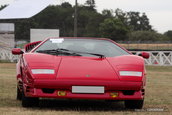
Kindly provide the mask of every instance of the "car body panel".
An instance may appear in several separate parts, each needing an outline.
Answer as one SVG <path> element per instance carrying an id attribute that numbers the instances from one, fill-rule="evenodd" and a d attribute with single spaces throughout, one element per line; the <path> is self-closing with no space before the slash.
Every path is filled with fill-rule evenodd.
<path id="1" fill-rule="evenodd" d="M 127 81 L 143 81 L 143 79 L 144 77 L 127 76 L 121 76 L 119 75 L 119 71 L 136 71 L 143 72 L 143 76 L 144 76 L 145 72 L 144 71 L 144 59 L 143 61 L 142 57 L 132 55 L 129 55 L 125 56 L 121 56 L 114 58 L 109 58 L 107 59 L 109 62 L 118 73 L 120 80 Z"/>
<path id="2" fill-rule="evenodd" d="M 117 80 L 119 79 L 117 74 L 114 71 L 112 67 L 111 67 L 106 59 L 94 58 L 85 58 L 76 56 L 74 57 L 64 57 L 63 55 L 62 60 L 58 71 L 57 78 L 58 79 L 81 80 Z"/>
<path id="3" fill-rule="evenodd" d="M 47 40 L 45 40 L 31 50 L 22 54 L 18 63 L 17 64 L 17 73 L 18 87 L 23 90 L 26 96 L 31 97 L 59 98 L 82 99 L 97 99 L 112 100 L 110 99 L 117 100 L 126 100 L 130 99 L 134 100 L 143 99 L 144 97 L 144 90 L 146 80 L 144 64 L 144 59 L 141 57 L 133 55 L 125 49 L 123 48 L 129 55 L 118 56 L 114 57 L 106 57 L 102 58 L 98 57 L 72 56 L 62 56 L 52 55 L 40 53 L 33 52 Z M 78 94 L 72 93 L 72 86 L 101 86 L 105 88 L 105 93 L 101 94 Z M 33 74 L 31 69 L 51 69 L 55 70 L 55 74 Z M 135 71 L 142 72 L 142 76 L 138 77 L 134 76 L 120 76 L 119 71 Z M 65 96 L 57 96 L 58 91 L 64 91 L 68 94 Z M 114 92 L 118 92 L 118 96 L 115 98 L 109 95 Z M 118 44 L 110 40 L 101 38 L 100 40 L 107 40 L 114 43 L 120 47 Z M 44 92 L 44 89 L 49 90 L 54 90 L 50 93 Z M 131 94 L 126 94 L 125 91 L 129 91 L 134 92 Z"/>

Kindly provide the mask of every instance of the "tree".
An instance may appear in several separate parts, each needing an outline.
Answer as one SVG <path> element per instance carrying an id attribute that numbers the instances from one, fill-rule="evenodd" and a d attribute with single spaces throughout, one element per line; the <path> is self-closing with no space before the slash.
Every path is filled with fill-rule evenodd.
<path id="1" fill-rule="evenodd" d="M 103 22 L 104 21 L 104 17 L 94 9 L 93 9 L 88 6 L 79 5 L 78 8 L 78 36 L 83 37 L 100 37 L 100 33 L 98 27 L 99 29 L 99 24 Z"/>
<path id="2" fill-rule="evenodd" d="M 49 6 L 41 12 L 30 19 L 28 20 L 23 20 L 17 21 L 15 25 L 16 25 L 16 38 L 19 39 L 23 39 L 29 41 L 30 32 L 29 34 L 30 28 L 53 29 L 60 29 L 60 36 L 73 36 L 73 10 L 74 12 L 72 5 L 68 3 L 64 2 L 66 3 L 62 3 L 64 4 L 53 6 L 55 5 Z"/>
<path id="3" fill-rule="evenodd" d="M 19 20 L 21 21 L 16 21 L 15 24 L 15 38 L 16 42 L 18 40 L 24 40 L 29 41 L 30 35 L 30 21 L 28 20 Z"/>
<path id="4" fill-rule="evenodd" d="M 139 41 L 140 42 L 145 41 L 149 41 L 153 42 L 158 41 L 169 40 L 168 37 L 165 36 L 156 32 L 152 31 L 135 31 L 131 32 L 131 33 L 129 37 L 129 40 L 132 41 Z"/>
<path id="5" fill-rule="evenodd" d="M 139 29 L 143 31 L 143 30 L 148 31 L 152 31 L 152 27 L 149 23 L 149 20 L 146 14 L 144 12 L 140 18 L 140 25 Z"/>
<path id="6" fill-rule="evenodd" d="M 149 20 L 145 13 L 141 14 L 138 12 L 124 12 L 119 9 L 114 10 L 116 11 L 106 9 L 101 12 L 103 13 L 98 13 L 96 9 L 95 8 L 95 0 L 87 0 L 85 5 L 78 5 L 78 36 L 83 37 L 107 37 L 116 40 L 128 40 L 128 36 L 130 32 L 138 30 L 140 31 L 143 30 L 150 31 L 151 29 L 151 25 L 149 24 Z M 48 7 L 41 12 L 35 16 L 28 20 L 17 21 L 16 23 L 16 27 L 17 39 L 28 39 L 29 37 L 29 29 L 32 28 L 54 29 L 59 29 L 60 31 L 60 36 L 63 37 L 67 36 L 69 37 L 73 36 L 74 17 L 74 6 L 67 2 L 65 2 L 60 5 L 53 5 Z"/>
<path id="7" fill-rule="evenodd" d="M 65 2 L 60 5 L 64 8 L 72 8 L 72 5 L 70 3 L 66 2 Z"/>
<path id="8" fill-rule="evenodd" d="M 172 30 L 169 30 L 163 34 L 166 36 L 172 41 Z"/>
<path id="9" fill-rule="evenodd" d="M 8 6 L 9 5 L 1 5 L 0 7 L 0 11 L 1 10 Z"/>
<path id="10" fill-rule="evenodd" d="M 149 22 L 149 20 L 146 14 L 144 13 L 140 14 L 140 12 L 132 12 L 134 11 L 130 12 L 124 12 L 120 9 L 116 9 L 115 12 L 115 17 L 121 20 L 130 30 L 131 31 L 143 31 L 141 30 L 146 31 L 153 31 L 152 28 L 152 27 Z"/>
<path id="11" fill-rule="evenodd" d="M 90 37 L 100 37 L 101 35 L 101 33 L 99 29 L 98 29 L 100 25 L 101 22 L 103 22 L 104 18 L 101 14 L 97 13 L 92 13 L 92 14 L 89 19 L 85 29 L 86 29 L 86 30 L 83 35 L 83 36 Z"/>
<path id="12" fill-rule="evenodd" d="M 111 18 L 114 17 L 113 14 L 113 10 L 104 9 L 102 12 L 102 15 L 107 18 Z"/>
<path id="13" fill-rule="evenodd" d="M 128 26 L 128 22 L 127 13 L 122 11 L 122 10 L 118 8 L 113 12 L 115 13 L 115 17 L 119 19 L 127 26 Z"/>
<path id="14" fill-rule="evenodd" d="M 144 12 L 141 16 L 140 13 L 141 12 L 128 12 L 127 15 L 128 22 L 127 20 L 128 24 L 128 27 L 129 25 L 132 31 L 151 31 L 152 30 L 152 26 L 149 24 L 149 20 L 145 13 Z"/>
<path id="15" fill-rule="evenodd" d="M 105 19 L 103 23 L 100 24 L 100 32 L 102 33 L 102 37 L 105 37 L 110 38 L 114 40 L 125 40 L 127 37 L 128 30 L 124 24 L 123 25 L 122 21 L 116 18 L 107 18 L 109 19 Z"/>
<path id="16" fill-rule="evenodd" d="M 49 29 L 47 28 L 54 29 L 60 29 L 60 36 L 73 36 L 73 15 L 74 9 L 70 3 L 66 2 L 60 5 L 56 5 L 56 6 L 53 5 L 48 7 L 40 13 L 33 17 L 32 19 L 33 21 L 31 22 L 36 24 L 34 24 L 35 26 L 33 27 L 38 28 L 42 28 Z"/>
<path id="17" fill-rule="evenodd" d="M 87 0 L 85 3 L 85 5 L 89 6 L 91 8 L 95 8 L 95 0 Z"/>

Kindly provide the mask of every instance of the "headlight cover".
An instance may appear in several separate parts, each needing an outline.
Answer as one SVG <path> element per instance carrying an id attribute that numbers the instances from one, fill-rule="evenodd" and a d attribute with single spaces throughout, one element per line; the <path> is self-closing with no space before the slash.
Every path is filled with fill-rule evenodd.
<path id="1" fill-rule="evenodd" d="M 31 69 L 32 73 L 35 74 L 55 74 L 55 71 L 52 69 Z"/>
<path id="2" fill-rule="evenodd" d="M 119 71 L 120 76 L 131 76 L 142 77 L 142 72 L 134 71 Z"/>

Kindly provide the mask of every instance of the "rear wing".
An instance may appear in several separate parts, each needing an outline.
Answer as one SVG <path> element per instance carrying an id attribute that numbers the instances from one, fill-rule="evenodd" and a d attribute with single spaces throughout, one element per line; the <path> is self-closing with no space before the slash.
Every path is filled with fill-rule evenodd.
<path id="1" fill-rule="evenodd" d="M 25 52 L 29 52 L 30 51 L 35 47 L 43 41 L 35 41 L 37 42 L 33 42 L 25 45 L 24 48 Z"/>

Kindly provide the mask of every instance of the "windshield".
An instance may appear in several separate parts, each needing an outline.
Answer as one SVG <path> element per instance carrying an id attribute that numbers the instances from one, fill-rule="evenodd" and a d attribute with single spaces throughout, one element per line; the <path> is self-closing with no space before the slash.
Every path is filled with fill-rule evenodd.
<path id="1" fill-rule="evenodd" d="M 97 56 L 104 57 L 112 57 L 124 55 L 128 55 L 130 54 L 115 44 L 111 42 L 106 40 L 90 39 L 62 39 L 64 38 L 55 39 L 51 38 L 53 39 L 49 39 L 34 51 L 36 53 L 44 53 L 52 55 L 64 55 L 68 56 L 72 55 L 77 56 L 89 56 L 93 57 Z"/>

